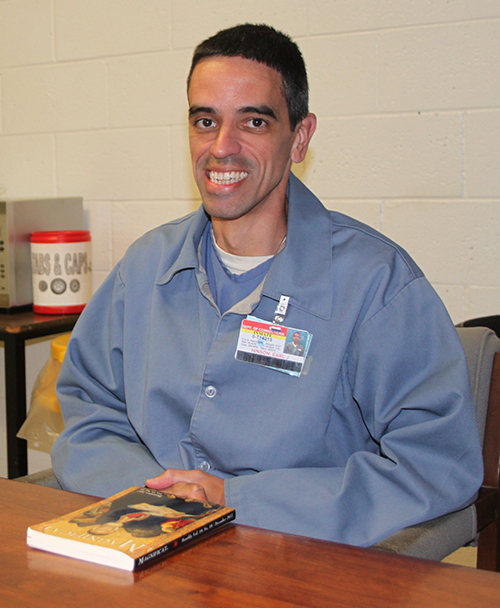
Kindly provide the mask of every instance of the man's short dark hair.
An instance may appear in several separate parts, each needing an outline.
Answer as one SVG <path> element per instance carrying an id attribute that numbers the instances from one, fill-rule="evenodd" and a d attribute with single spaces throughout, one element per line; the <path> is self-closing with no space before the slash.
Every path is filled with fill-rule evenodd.
<path id="1" fill-rule="evenodd" d="M 240 57 L 256 61 L 274 69 L 281 74 L 283 86 L 283 92 L 287 105 L 291 129 L 295 129 L 297 123 L 308 115 L 308 85 L 306 67 L 301 53 L 297 45 L 286 35 L 266 25 L 248 23 L 235 26 L 221 31 L 202 42 L 195 49 L 188 78 L 188 90 L 193 70 L 202 59 L 219 56 L 230 57 Z"/>

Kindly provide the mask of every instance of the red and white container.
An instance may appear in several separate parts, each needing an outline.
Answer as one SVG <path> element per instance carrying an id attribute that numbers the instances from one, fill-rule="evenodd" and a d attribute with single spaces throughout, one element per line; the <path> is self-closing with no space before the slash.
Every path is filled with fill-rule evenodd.
<path id="1" fill-rule="evenodd" d="M 90 232 L 85 230 L 65 230 L 61 231 L 32 232 L 31 237 L 31 254 L 33 285 L 33 312 L 43 314 L 69 314 L 81 312 L 92 295 L 91 246 L 91 239 Z"/>

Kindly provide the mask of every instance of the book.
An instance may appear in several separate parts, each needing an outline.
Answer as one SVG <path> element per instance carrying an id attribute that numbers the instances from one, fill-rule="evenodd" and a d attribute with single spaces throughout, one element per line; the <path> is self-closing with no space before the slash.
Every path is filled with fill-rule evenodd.
<path id="1" fill-rule="evenodd" d="M 234 509 L 207 502 L 175 496 L 164 491 L 136 486 L 115 495 L 60 517 L 29 527 L 27 531 L 27 543 L 29 547 L 99 564 L 132 571 L 150 564 L 220 528 L 236 518 Z"/>

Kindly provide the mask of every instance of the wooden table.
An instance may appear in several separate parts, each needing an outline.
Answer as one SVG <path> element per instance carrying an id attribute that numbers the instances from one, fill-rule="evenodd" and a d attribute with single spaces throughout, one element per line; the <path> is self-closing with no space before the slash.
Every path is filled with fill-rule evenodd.
<path id="1" fill-rule="evenodd" d="M 27 340 L 71 331 L 80 314 L 64 315 L 41 315 L 30 312 L 7 314 L 0 314 L 0 341 L 4 341 L 5 349 L 5 380 L 8 476 L 12 478 L 27 474 L 27 441 L 16 436 L 26 417 L 26 380 L 25 347 Z"/>
<path id="2" fill-rule="evenodd" d="M 129 607 L 224 608 L 301 607 L 378 608 L 407 607 L 418 608 L 489 608 L 500 607 L 500 574 L 435 562 L 398 556 L 371 549 L 363 549 L 238 525 L 232 525 L 149 568 L 137 573 L 130 573 L 42 552 L 27 547 L 25 541 L 26 527 L 90 504 L 94 498 L 0 478 L 0 605 L 5 606 L 106 608 Z"/>

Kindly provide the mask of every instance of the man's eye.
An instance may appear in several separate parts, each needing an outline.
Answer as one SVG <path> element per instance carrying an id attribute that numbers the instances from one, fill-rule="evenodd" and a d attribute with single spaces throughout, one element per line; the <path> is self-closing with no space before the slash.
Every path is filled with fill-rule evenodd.
<path id="1" fill-rule="evenodd" d="M 203 129 L 207 129 L 212 127 L 214 126 L 214 122 L 212 119 L 208 118 L 202 118 L 195 122 L 197 126 Z"/>
<path id="2" fill-rule="evenodd" d="M 266 123 L 264 119 L 260 118 L 251 118 L 249 122 L 250 126 L 254 128 L 259 128 L 263 127 Z"/>

